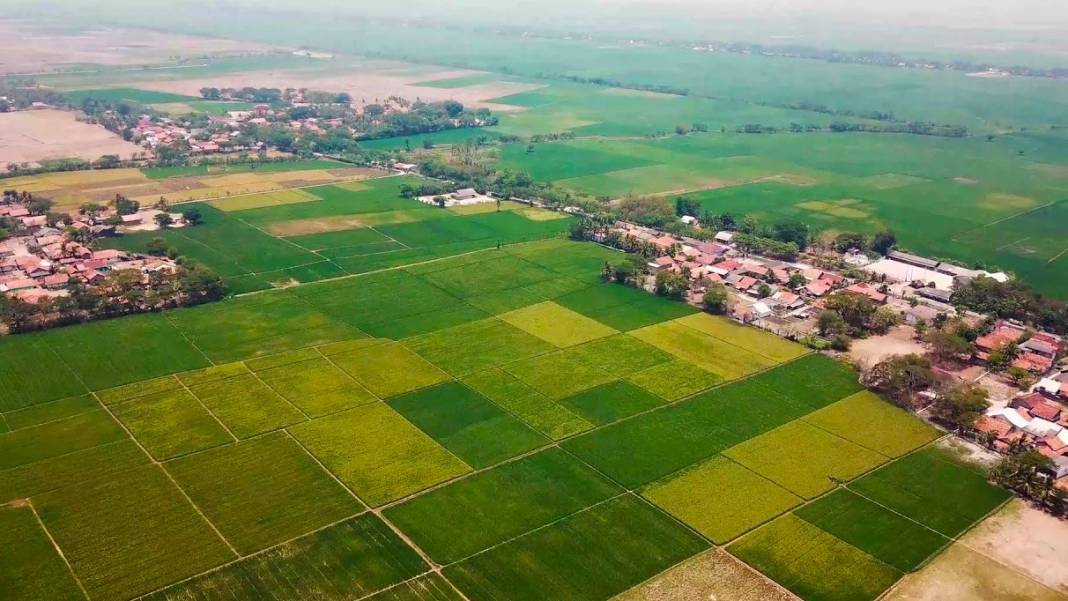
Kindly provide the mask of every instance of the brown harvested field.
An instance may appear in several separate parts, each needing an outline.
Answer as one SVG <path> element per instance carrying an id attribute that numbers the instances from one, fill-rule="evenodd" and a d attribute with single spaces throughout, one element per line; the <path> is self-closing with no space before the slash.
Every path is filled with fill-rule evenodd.
<path id="1" fill-rule="evenodd" d="M 156 180 L 150 179 L 137 169 L 122 169 L 67 172 L 18 177 L 2 180 L 5 187 L 34 192 L 53 200 L 57 211 L 72 211 L 88 200 L 99 202 L 111 200 L 117 193 L 145 203 L 153 203 L 162 197 L 171 202 L 238 198 L 244 195 L 275 192 L 324 184 L 337 184 L 345 186 L 361 186 L 360 181 L 387 174 L 382 171 L 364 168 L 341 168 L 339 169 L 278 172 L 234 173 L 221 175 L 187 176 Z"/>
<path id="2" fill-rule="evenodd" d="M 115 154 L 126 159 L 143 150 L 100 126 L 76 121 L 74 113 L 60 110 L 38 110 L 0 113 L 0 170 L 4 170 L 9 163 L 37 162 L 50 159 L 76 158 L 94 160 L 104 155 Z"/>
<path id="3" fill-rule="evenodd" d="M 403 73 L 395 70 L 356 65 L 349 67 L 340 65 L 328 73 L 322 71 L 298 70 L 249 71 L 207 78 L 138 82 L 138 88 L 199 97 L 200 89 L 206 87 L 300 87 L 350 93 L 356 104 L 369 104 L 391 96 L 428 101 L 456 100 L 470 107 L 483 107 L 500 112 L 523 110 L 522 107 L 492 103 L 488 100 L 544 87 L 539 85 L 504 81 L 452 89 L 415 86 L 417 82 L 457 78 L 481 73 L 467 70 L 446 70 L 434 72 Z"/>
<path id="4" fill-rule="evenodd" d="M 613 601 L 799 601 L 797 597 L 776 585 L 721 549 L 714 549 L 695 557 L 616 597 Z"/>
<path id="5" fill-rule="evenodd" d="M 956 543 L 919 571 L 908 575 L 882 597 L 882 601 L 1068 601 L 1068 597 L 1012 569 L 968 548 L 960 543 Z"/>
<path id="6" fill-rule="evenodd" d="M 37 73 L 86 65 L 143 65 L 147 63 L 169 62 L 178 57 L 198 57 L 207 54 L 242 54 L 267 52 L 271 48 L 262 44 L 134 29 L 102 28 L 72 33 L 61 33 L 36 30 L 26 24 L 15 21 L 0 21 L 0 36 L 8 48 L 19 48 L 18 52 L 0 52 L 0 73 Z"/>
<path id="7" fill-rule="evenodd" d="M 1014 499 L 993 516 L 982 523 L 962 538 L 961 542 L 971 548 L 1021 572 L 1046 585 L 1068 595 L 1068 522 L 1053 517 L 1029 506 L 1018 499 Z"/>

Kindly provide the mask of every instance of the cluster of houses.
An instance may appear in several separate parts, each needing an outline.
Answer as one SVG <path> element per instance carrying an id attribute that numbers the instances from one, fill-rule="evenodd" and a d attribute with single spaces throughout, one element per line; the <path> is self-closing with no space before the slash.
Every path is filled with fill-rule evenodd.
<path id="1" fill-rule="evenodd" d="M 481 194 L 472 188 L 463 188 L 450 193 L 441 195 L 418 196 L 417 198 L 421 203 L 435 205 L 443 208 L 448 207 L 473 205 L 493 202 L 497 202 L 497 198 L 491 195 Z"/>
<path id="2" fill-rule="evenodd" d="M 1053 463 L 1058 485 L 1068 490 L 1068 404 L 1068 373 L 1063 373 L 1044 379 L 1030 392 L 1013 398 L 1007 406 L 991 409 L 977 421 L 975 428 L 996 451 L 1005 452 L 1019 448 L 1031 449 L 1049 458 Z"/>
<path id="3" fill-rule="evenodd" d="M 137 269 L 147 281 L 150 273 L 162 271 L 174 274 L 178 265 L 172 260 L 165 258 L 141 256 L 116 250 L 92 250 L 86 245 L 67 235 L 66 231 L 47 223 L 47 217 L 30 215 L 26 207 L 18 203 L 0 204 L 0 216 L 17 220 L 21 227 L 16 235 L 0 242 L 0 292 L 34 305 L 44 299 L 66 296 L 70 280 L 77 280 L 89 287 L 103 283 L 110 272 L 125 269 Z M 114 233 L 115 227 L 96 223 L 99 217 L 93 220 L 77 219 L 69 226 L 73 231 L 88 230 L 97 235 Z M 125 217 L 141 218 L 139 214 Z"/>
<path id="4" fill-rule="evenodd" d="M 1010 365 L 1035 374 L 1045 374 L 1053 368 L 1059 355 L 1065 350 L 1061 337 L 1044 332 L 1032 332 L 1019 324 L 1004 320 L 999 320 L 991 332 L 976 339 L 975 344 L 976 349 L 975 353 L 976 359 L 985 362 L 989 361 L 993 353 L 1006 353 L 1013 349 L 1014 356 Z"/>
<path id="5" fill-rule="evenodd" d="M 822 306 L 822 299 L 837 291 L 860 294 L 880 305 L 887 304 L 888 296 L 869 284 L 852 280 L 838 273 L 805 265 L 746 255 L 733 246 L 733 233 L 719 231 L 711 241 L 668 235 L 650 228 L 625 222 L 616 222 L 611 230 L 624 238 L 630 238 L 651 245 L 659 255 L 648 263 L 648 267 L 654 272 L 667 270 L 683 275 L 689 280 L 689 300 L 698 303 L 710 285 L 721 284 L 735 290 L 739 301 L 732 307 L 732 317 L 747 323 L 772 317 L 805 319 Z"/>

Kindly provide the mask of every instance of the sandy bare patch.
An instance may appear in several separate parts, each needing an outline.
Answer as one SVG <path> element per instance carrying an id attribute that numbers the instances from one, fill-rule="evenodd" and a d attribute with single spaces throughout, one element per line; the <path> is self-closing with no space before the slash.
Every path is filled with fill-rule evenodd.
<path id="1" fill-rule="evenodd" d="M 474 71 L 454 70 L 441 71 L 431 74 L 429 80 L 427 74 L 408 74 L 367 66 L 339 64 L 332 72 L 291 70 L 249 71 L 208 78 L 166 81 L 140 82 L 138 88 L 195 96 L 199 96 L 199 90 L 204 87 L 303 87 L 349 93 L 357 104 L 363 105 L 379 102 L 390 96 L 397 96 L 411 100 L 440 101 L 452 99 L 472 107 L 484 107 L 501 112 L 523 110 L 519 107 L 488 102 L 492 99 L 537 89 L 545 86 L 514 82 L 498 82 L 452 89 L 424 87 L 414 84 L 421 82 L 467 76 L 479 73 Z"/>
<path id="2" fill-rule="evenodd" d="M 57 110 L 39 110 L 7 113 L 0 113 L 0 171 L 10 163 L 36 162 L 53 159 L 78 158 L 88 160 L 94 160 L 104 155 L 114 154 L 124 158 L 129 158 L 142 149 L 99 126 L 76 121 L 74 113 Z"/>
<path id="3" fill-rule="evenodd" d="M 882 601 L 1068 601 L 1068 597 L 1016 571 L 958 543 L 953 545 L 933 561 L 918 572 L 908 575 L 883 597 Z"/>
<path id="4" fill-rule="evenodd" d="M 978 184 L 978 180 L 962 177 L 953 177 L 953 181 L 959 184 L 966 185 L 974 185 Z"/>
<path id="5" fill-rule="evenodd" d="M 983 522 L 964 537 L 961 542 L 969 547 L 1021 572 L 1040 582 L 1063 593 L 1068 594 L 1068 522 L 1053 517 L 1015 498 L 995 515 Z"/>
<path id="6" fill-rule="evenodd" d="M 652 91 L 627 88 L 614 88 L 607 88 L 599 92 L 601 95 L 645 98 L 667 100 L 679 99 L 680 95 Z"/>
<path id="7" fill-rule="evenodd" d="M 1041 174 L 1056 178 L 1068 178 L 1068 165 L 1043 163 L 1036 163 L 1028 165 L 1028 169 L 1034 170 L 1040 172 Z"/>
<path id="8" fill-rule="evenodd" d="M 0 37 L 8 48 L 19 50 L 0 53 L 0 73 L 39 73 L 89 64 L 102 65 L 138 65 L 171 61 L 176 59 L 202 56 L 206 54 L 241 54 L 266 52 L 271 48 L 261 44 L 214 38 L 191 36 L 143 30 L 112 28 L 101 28 L 72 33 L 60 33 L 37 30 L 23 22 L 0 20 Z"/>
<path id="9" fill-rule="evenodd" d="M 817 184 L 821 181 L 813 176 L 795 173 L 784 173 L 774 175 L 756 180 L 752 183 L 771 182 L 778 182 L 801 187 L 809 187 Z"/>
<path id="10" fill-rule="evenodd" d="M 798 598 L 747 567 L 741 562 L 720 549 L 714 549 L 695 557 L 640 585 L 614 598 L 614 601 L 797 601 Z"/>
<path id="11" fill-rule="evenodd" d="M 868 338 L 855 340 L 851 345 L 848 354 L 851 360 L 865 370 L 869 369 L 876 364 L 892 356 L 912 354 L 924 354 L 926 350 L 923 345 L 914 340 L 915 330 L 910 326 L 900 326 L 891 329 L 887 334 L 880 336 L 872 336 Z"/>
<path id="12" fill-rule="evenodd" d="M 284 221 L 269 224 L 267 228 L 270 232 L 278 236 L 292 236 L 332 232 L 366 227 L 366 223 L 357 216 L 336 216 L 313 219 L 307 219 Z"/>
<path id="13" fill-rule="evenodd" d="M 990 469 L 1003 457 L 995 452 L 970 441 L 954 436 L 947 436 L 935 442 L 935 446 L 948 452 L 961 461 Z"/>

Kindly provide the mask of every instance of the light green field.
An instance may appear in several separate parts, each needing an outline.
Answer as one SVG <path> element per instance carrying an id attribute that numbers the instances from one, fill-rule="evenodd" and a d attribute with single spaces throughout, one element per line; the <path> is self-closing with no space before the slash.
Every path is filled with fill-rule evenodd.
<path id="1" fill-rule="evenodd" d="M 234 440 L 230 434 L 200 402 L 197 398 L 185 390 L 176 390 L 140 397 L 111 407 L 112 412 L 155 459 L 161 461 L 228 443 Z"/>
<path id="2" fill-rule="evenodd" d="M 470 471 L 468 466 L 385 404 L 373 403 L 291 428 L 292 435 L 336 476 L 353 490 L 364 503 L 376 507 Z"/>
<path id="3" fill-rule="evenodd" d="M 47 599 L 59 601 L 72 601 L 84 599 L 84 595 L 60 556 L 41 528 L 32 508 L 28 507 L 0 506 L 0 542 L 6 550 L 0 556 L 0 590 L 5 591 L 6 598 L 18 600 Z"/>
<path id="4" fill-rule="evenodd" d="M 851 396 L 803 418 L 806 422 L 866 448 L 892 458 L 900 456 L 939 437 L 939 432 L 934 428 L 866 391 Z"/>
<path id="5" fill-rule="evenodd" d="M 311 350 L 312 358 L 284 365 L 273 367 L 256 372 L 257 377 L 278 394 L 298 408 L 302 412 L 312 418 L 344 410 L 377 400 L 369 391 L 336 366 L 328 359 Z"/>
<path id="6" fill-rule="evenodd" d="M 691 469 L 645 488 L 642 495 L 697 530 L 717 544 L 722 544 L 800 504 L 801 499 L 770 481 L 726 458 L 716 457 Z"/>
<path id="7" fill-rule="evenodd" d="M 35 498 L 35 505 L 45 526 L 65 553 L 67 559 L 92 599 L 127 599 L 197 574 L 234 558 L 233 554 L 158 466 L 152 466 L 124 473 L 118 477 L 50 492 Z"/>
<path id="8" fill-rule="evenodd" d="M 680 359 L 693 363 L 709 371 L 726 380 L 735 379 L 774 365 L 775 361 L 741 348 L 676 321 L 650 326 L 630 332 L 632 336 L 674 355 Z"/>
<path id="9" fill-rule="evenodd" d="M 807 601 L 873 601 L 901 576 L 901 572 L 793 515 L 787 515 L 732 544 L 727 550 Z"/>
<path id="10" fill-rule="evenodd" d="M 551 302 L 546 302 L 507 313 L 499 316 L 505 321 L 561 348 L 572 346 L 614 334 L 616 330 Z"/>
<path id="11" fill-rule="evenodd" d="M 356 379 L 365 387 L 380 398 L 391 397 L 448 380 L 448 375 L 404 346 L 398 343 L 387 343 L 372 347 L 331 356 L 331 361 Z"/>
<path id="12" fill-rule="evenodd" d="M 308 419 L 299 410 L 261 382 L 256 376 L 249 374 L 191 387 L 190 390 L 237 438 L 244 439 L 299 423 Z"/>
<path id="13" fill-rule="evenodd" d="M 770 432 L 737 445 L 725 451 L 724 455 L 803 498 L 811 499 L 831 489 L 837 481 L 849 480 L 887 461 L 886 457 L 801 422 L 795 421 Z"/>
<path id="14" fill-rule="evenodd" d="M 333 523 L 360 512 L 364 507 L 326 472 L 287 434 L 273 434 L 170 462 L 165 467 L 196 505 L 240 553 L 249 554 Z"/>

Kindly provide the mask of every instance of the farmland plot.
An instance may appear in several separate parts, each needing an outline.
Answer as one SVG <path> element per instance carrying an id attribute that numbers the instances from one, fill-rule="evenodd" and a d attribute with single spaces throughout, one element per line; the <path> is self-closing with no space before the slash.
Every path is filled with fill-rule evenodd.
<path id="1" fill-rule="evenodd" d="M 739 540 L 728 547 L 729 551 L 807 601 L 871 601 L 877 597 L 901 576 L 901 572 L 851 545 L 792 515 L 787 515 Z"/>
<path id="2" fill-rule="evenodd" d="M 473 322 L 414 337 L 405 341 L 405 345 L 427 360 L 454 376 L 459 377 L 550 351 L 554 348 L 540 339 L 496 318 Z"/>
<path id="3" fill-rule="evenodd" d="M 169 462 L 165 467 L 200 509 L 240 553 L 248 554 L 317 529 L 360 512 L 363 507 L 286 434 L 277 433 Z"/>
<path id="4" fill-rule="evenodd" d="M 460 383 L 450 382 L 390 399 L 387 404 L 469 465 L 477 469 L 491 465 L 546 444 L 548 440 L 483 396 Z"/>
<path id="5" fill-rule="evenodd" d="M 662 405 L 663 401 L 650 393 L 626 381 L 620 380 L 582 392 L 560 402 L 595 425 L 603 425 Z"/>
<path id="6" fill-rule="evenodd" d="M 944 451 L 934 448 L 927 448 L 907 456 L 876 471 L 849 485 L 851 490 L 912 519 L 948 537 L 954 537 L 988 514 L 1010 497 L 1009 493 L 988 483 L 985 474 L 974 466 L 963 464 Z"/>
<path id="7" fill-rule="evenodd" d="M 447 568 L 444 574 L 473 601 L 508 598 L 517 601 L 545 599 L 566 599 L 576 601 L 605 599 L 621 592 L 674 564 L 707 548 L 707 543 L 632 496 L 626 495 L 602 503 Z"/>
<path id="8" fill-rule="evenodd" d="M 939 434 L 937 430 L 869 392 L 865 391 L 853 395 L 806 416 L 804 420 L 809 423 L 864 447 L 890 457 L 898 457 L 937 438 Z"/>
<path id="9" fill-rule="evenodd" d="M 28 427 L 36 426 L 86 413 L 99 408 L 101 404 L 91 395 L 83 395 L 40 404 L 3 414 L 3 423 L 11 430 L 17 430 Z"/>
<path id="10" fill-rule="evenodd" d="M 314 358 L 258 371 L 257 376 L 272 389 L 307 415 L 313 418 L 362 405 L 378 400 L 368 390 L 312 349 Z"/>
<path id="11" fill-rule="evenodd" d="M 501 319 L 560 348 L 572 346 L 614 334 L 616 330 L 551 302 L 546 302 L 520 309 L 501 315 Z"/>
<path id="12" fill-rule="evenodd" d="M 845 489 L 841 489 L 795 511 L 795 515 L 903 572 L 912 571 L 925 560 L 950 542 L 947 538 L 907 518 L 892 512 Z"/>
<path id="13" fill-rule="evenodd" d="M 770 481 L 723 457 L 717 457 L 647 487 L 641 494 L 680 519 L 718 544 L 722 544 L 798 505 L 802 500 Z"/>
<path id="14" fill-rule="evenodd" d="M 372 403 L 290 428 L 293 436 L 369 506 L 376 507 L 468 472 L 472 469 L 383 403 Z"/>
<path id="15" fill-rule="evenodd" d="M 140 397 L 114 406 L 110 410 L 157 461 L 164 460 L 228 443 L 234 440 L 229 433 L 205 408 L 198 399 L 185 390 L 177 390 Z"/>
<path id="16" fill-rule="evenodd" d="M 592 428 L 593 425 L 558 402 L 547 397 L 511 374 L 499 369 L 490 369 L 464 378 L 463 383 L 519 417 L 536 430 L 555 440 Z"/>
<path id="17" fill-rule="evenodd" d="M 92 411 L 61 420 L 0 434 L 0 470 L 16 467 L 86 449 L 122 440 L 127 438 L 120 425 L 100 408 Z"/>
<path id="18" fill-rule="evenodd" d="M 399 343 L 386 343 L 369 348 L 356 350 L 332 356 L 331 360 L 342 369 L 357 379 L 365 387 L 380 398 L 387 398 L 443 382 L 449 379 L 448 375 Z"/>
<path id="19" fill-rule="evenodd" d="M 148 465 L 150 460 L 134 441 L 126 438 L 114 442 L 40 460 L 18 467 L 0 470 L 0 503 L 27 498 L 66 487 L 73 487 L 109 479 L 125 471 Z"/>
<path id="20" fill-rule="evenodd" d="M 769 479 L 803 498 L 811 499 L 831 489 L 836 481 L 849 480 L 887 461 L 886 457 L 815 428 L 802 421 L 795 421 L 777 429 L 742 443 L 724 452 L 726 456 Z"/>
<path id="21" fill-rule="evenodd" d="M 84 393 L 86 389 L 48 346 L 46 339 L 40 335 L 24 335 L 20 336 L 5 336 L 0 343 L 0 361 L 5 367 L 0 373 L 0 411 L 13 410 Z"/>
<path id="22" fill-rule="evenodd" d="M 258 599 L 266 601 L 290 601 L 294 599 L 316 599 L 322 601 L 346 601 L 395 585 L 430 569 L 387 525 L 373 515 L 365 514 L 353 519 L 285 543 L 264 553 L 249 557 L 220 569 L 197 577 L 147 597 L 147 601 L 230 601 L 234 599 Z M 428 601 L 439 601 L 434 597 L 426 597 Z"/>
<path id="23" fill-rule="evenodd" d="M 148 467 L 124 473 L 115 478 L 77 487 L 71 487 L 47 493 L 35 499 L 42 521 L 64 551 L 75 572 L 93 599 L 114 600 L 127 599 L 194 575 L 234 558 L 233 554 L 158 467 Z"/>
<path id="24" fill-rule="evenodd" d="M 307 417 L 296 408 L 265 385 L 255 375 L 247 374 L 223 380 L 199 385 L 189 389 L 237 438 L 244 439 L 305 421 Z"/>
<path id="25" fill-rule="evenodd" d="M 721 377 L 698 366 L 680 359 L 674 359 L 667 362 L 630 375 L 627 379 L 638 386 L 671 402 L 699 393 L 718 384 L 723 381 Z"/>
<path id="26" fill-rule="evenodd" d="M 691 362 L 716 374 L 726 380 L 735 379 L 772 366 L 777 362 L 760 355 L 740 348 L 677 321 L 673 321 L 646 327 L 629 333 L 633 336 L 672 354 L 681 359 Z"/>
<path id="27" fill-rule="evenodd" d="M 514 462 L 507 463 L 433 491 L 386 510 L 386 517 L 410 535 L 435 561 L 445 564 L 454 562 L 592 505 L 622 492 L 620 488 L 560 449 L 549 449 Z M 447 521 L 440 518 L 446 513 L 451 516 Z"/>
<path id="28" fill-rule="evenodd" d="M 40 526 L 31 507 L 0 506 L 0 563 L 0 590 L 5 591 L 5 598 L 15 601 L 29 600 L 79 601 L 85 598 L 68 569 Z"/>

